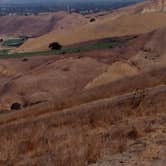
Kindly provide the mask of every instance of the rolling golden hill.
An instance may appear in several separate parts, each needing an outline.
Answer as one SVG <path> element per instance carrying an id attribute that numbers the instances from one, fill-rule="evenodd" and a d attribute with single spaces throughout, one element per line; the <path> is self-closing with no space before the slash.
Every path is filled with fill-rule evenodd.
<path id="1" fill-rule="evenodd" d="M 165 27 L 166 25 L 165 21 L 166 15 L 163 11 L 159 12 L 157 9 L 152 12 L 143 12 L 145 8 L 150 7 L 156 6 L 155 5 L 153 1 L 151 2 L 152 1 L 144 3 L 143 3 L 135 5 L 134 6 L 120 9 L 119 10 L 112 13 L 106 13 L 101 16 L 96 16 L 96 21 L 92 23 L 82 24 L 78 24 L 72 29 L 56 30 L 49 33 L 43 36 L 36 38 L 31 39 L 29 40 L 23 45 L 20 48 L 16 49 L 16 52 L 29 52 L 43 50 L 47 50 L 48 48 L 49 43 L 56 41 L 60 43 L 64 46 L 91 40 L 104 38 L 108 37 L 119 36 L 123 36 L 127 35 L 136 34 L 146 33 L 159 28 L 161 27 Z M 161 1 L 157 1 L 157 5 Z"/>
<path id="2" fill-rule="evenodd" d="M 97 18 L 96 22 L 79 25 L 74 23 L 72 27 L 78 26 L 76 29 L 68 30 L 64 29 L 56 30 L 38 38 L 31 39 L 18 49 L 18 51 L 28 51 L 43 50 L 47 49 L 48 43 L 55 40 L 65 45 L 75 44 L 75 46 L 81 44 L 82 46 L 96 42 L 108 40 L 109 41 L 116 40 L 108 37 L 115 36 L 119 39 L 129 39 L 117 46 L 76 53 L 75 54 L 69 53 L 59 55 L 37 56 L 32 56 L 4 59 L 0 59 L 0 166 L 12 165 L 21 166 L 67 166 L 136 166 L 165 166 L 166 156 L 166 46 L 166 25 L 165 21 L 166 13 L 157 6 L 156 10 L 160 12 L 149 10 L 149 6 L 154 9 L 153 2 L 162 2 L 160 1 L 153 1 L 140 4 L 116 11 L 119 15 L 107 13 Z M 148 12 L 142 12 L 148 6 Z"/>
<path id="3" fill-rule="evenodd" d="M 70 14 L 66 12 L 58 12 L 54 13 L 44 13 L 36 15 L 28 16 L 1 16 L 0 19 L 0 35 L 5 36 L 22 36 L 35 37 L 43 35 L 48 33 L 56 29 L 56 30 L 61 29 L 68 27 L 70 29 L 72 28 L 79 23 L 80 25 L 85 24 L 86 24 L 87 20 L 82 16 L 78 14 L 74 13 Z"/>

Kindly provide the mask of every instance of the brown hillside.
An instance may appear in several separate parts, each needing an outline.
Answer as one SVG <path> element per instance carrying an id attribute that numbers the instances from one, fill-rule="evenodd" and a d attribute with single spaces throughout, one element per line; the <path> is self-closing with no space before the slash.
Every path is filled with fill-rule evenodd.
<path id="1" fill-rule="evenodd" d="M 136 164 L 141 166 L 143 164 L 146 166 L 155 162 L 157 166 L 165 166 L 163 165 L 165 158 L 165 127 L 166 123 L 165 118 L 165 111 L 166 105 L 165 101 L 166 87 L 160 83 L 152 88 L 147 88 L 129 93 L 124 93 L 123 95 L 111 98 L 105 98 L 84 104 L 74 106 L 71 108 L 57 111 L 56 106 L 50 104 L 40 107 L 40 106 L 25 110 L 19 113 L 12 113 L 8 115 L 1 116 L 0 123 L 0 130 L 2 134 L 0 138 L 1 142 L 1 147 L 0 164 L 3 165 L 7 164 L 26 165 L 42 164 L 46 163 L 50 165 L 66 165 L 66 164 L 79 166 L 96 164 L 103 165 L 107 164 L 112 165 L 119 166 L 119 163 L 124 162 L 126 166 L 129 162 L 132 165 Z M 132 83 L 139 86 L 136 81 Z"/>
<path id="2" fill-rule="evenodd" d="M 165 100 L 166 94 L 166 69 L 163 65 L 163 61 L 158 57 L 155 59 L 144 58 L 146 62 L 159 61 L 162 65 L 155 66 L 151 65 L 143 67 L 142 63 L 133 58 L 139 55 L 141 51 L 146 53 L 146 48 L 149 43 L 154 43 L 158 38 L 155 37 L 161 34 L 165 35 L 165 29 L 159 29 L 159 30 L 140 36 L 125 44 L 123 47 L 110 50 L 99 50 L 80 54 L 59 56 L 37 57 L 28 58 L 28 61 L 24 62 L 22 58 L 1 60 L 1 87 L 1 91 L 3 102 L 1 105 L 2 113 L 14 102 L 19 102 L 23 105 L 27 104 L 25 109 L 4 114 L 0 116 L 0 132 L 2 133 L 0 137 L 0 165 L 13 164 L 18 165 L 54 165 L 61 166 L 65 165 L 82 166 L 87 165 L 94 166 L 99 165 L 103 166 L 107 165 L 120 166 L 123 162 L 125 166 L 131 165 L 148 166 L 155 163 L 155 166 L 164 166 L 165 156 L 165 142 L 166 138 L 165 131 L 166 122 L 165 115 L 166 104 Z M 127 71 L 137 69 L 137 73 L 125 77 L 116 78 L 98 85 L 85 88 L 90 83 L 97 78 L 102 76 L 105 72 L 112 77 L 116 70 L 118 75 L 122 72 L 118 70 L 120 64 Z M 115 67 L 118 62 L 117 69 Z M 161 56 L 164 56 L 163 51 Z"/>
<path id="3" fill-rule="evenodd" d="M 103 49 L 96 49 L 89 51 L 83 51 L 73 54 L 50 55 L 48 56 L 32 56 L 3 59 L 0 60 L 0 166 L 165 166 L 166 156 L 166 50 L 166 35 L 165 20 L 166 14 L 157 6 L 155 11 L 142 12 L 147 7 L 154 8 L 153 4 L 160 1 L 150 1 L 133 6 L 118 10 L 112 13 L 107 12 L 100 15 L 96 16 L 96 21 L 92 23 L 86 22 L 90 18 L 86 18 L 85 22 L 78 24 L 77 20 L 82 20 L 80 15 L 67 15 L 55 26 L 53 31 L 43 36 L 30 40 L 17 50 L 22 51 L 45 50 L 48 43 L 52 41 L 57 41 L 64 45 L 70 45 L 70 47 L 85 46 L 106 41 L 111 43 L 121 41 L 120 45 Z M 72 25 L 68 28 L 71 18 L 77 18 Z M 116 36 L 116 38 L 110 38 L 110 36 Z"/>
<path id="4" fill-rule="evenodd" d="M 145 33 L 161 27 L 165 27 L 166 25 L 165 21 L 166 15 L 165 13 L 147 13 L 145 14 L 139 14 L 127 16 L 123 16 L 119 18 L 112 20 L 109 18 L 97 21 L 95 23 L 86 25 L 71 31 L 56 31 L 40 37 L 39 38 L 31 39 L 18 49 L 17 51 L 23 51 L 27 52 L 41 50 L 47 50 L 50 42 L 57 41 L 61 43 L 63 45 L 68 45 L 76 43 L 85 41 L 90 40 L 114 36 L 119 36 L 135 34 Z"/>
<path id="5" fill-rule="evenodd" d="M 159 42 L 158 40 L 161 36 L 165 36 L 166 33 L 165 28 L 145 34 L 139 36 L 125 43 L 120 47 L 112 49 L 97 50 L 81 53 L 68 55 L 41 57 L 29 57 L 24 63 L 24 58 L 1 60 L 0 65 L 1 66 L 0 71 L 2 76 L 1 78 L 0 95 L 2 99 L 1 104 L 2 109 L 10 109 L 11 103 L 19 102 L 23 106 L 27 107 L 38 103 L 50 101 L 61 98 L 63 96 L 67 97 L 76 94 L 78 94 L 83 90 L 96 88 L 126 78 L 128 79 L 134 76 L 154 69 L 154 67 L 157 69 L 165 66 L 166 62 L 165 57 L 165 48 L 163 43 L 165 43 L 165 38 L 161 39 L 159 45 L 164 47 L 159 47 L 160 52 L 157 51 L 157 43 L 155 48 L 151 43 L 155 43 Z"/>
<path id="6" fill-rule="evenodd" d="M 112 65 L 118 61 L 127 65 L 135 68 L 128 60 L 138 52 L 140 48 L 144 46 L 145 41 L 141 40 L 134 39 L 138 45 L 132 48 L 130 43 L 126 43 L 125 47 L 109 50 L 96 50 L 79 54 L 67 55 L 61 56 L 35 57 L 29 57 L 25 62 L 23 58 L 1 60 L 0 63 L 1 68 L 0 72 L 1 76 L 0 95 L 2 98 L 1 105 L 4 105 L 3 109 L 9 109 L 11 104 L 15 102 L 23 103 L 21 105 L 29 105 L 34 104 L 40 102 L 49 101 L 53 99 L 62 95 L 66 96 L 70 96 L 74 94 L 79 92 L 86 87 L 86 85 L 98 77 L 106 72 L 109 67 L 110 69 Z M 111 81 L 118 79 L 123 77 L 117 77 Z M 44 83 L 47 82 L 47 84 Z"/>
<path id="7" fill-rule="evenodd" d="M 99 39 L 107 37 L 127 35 L 145 33 L 166 26 L 165 21 L 166 16 L 165 12 L 165 1 L 161 0 L 151 0 L 131 6 L 119 9 L 112 12 L 106 12 L 88 15 L 85 17 L 88 19 L 95 17 L 96 21 L 93 23 L 77 25 L 73 29 L 57 30 L 51 32 L 45 35 L 38 38 L 32 39 L 27 42 L 20 48 L 15 51 L 22 52 L 27 52 L 43 50 L 47 50 L 49 43 L 56 41 L 60 42 L 63 45 L 68 45 L 72 44 L 86 41 L 90 40 Z"/>
<path id="8" fill-rule="evenodd" d="M 56 13 L 47 13 L 41 14 L 34 16 L 6 16 L 0 17 L 0 35 L 14 36 L 25 35 L 27 36 L 34 37 L 40 36 L 46 34 L 51 31 L 57 29 L 62 29 L 68 27 L 69 29 L 72 28 L 78 24 L 80 25 L 82 24 L 86 24 L 86 19 L 82 16 L 78 14 L 74 13 L 71 14 L 63 12 L 58 12 Z"/>

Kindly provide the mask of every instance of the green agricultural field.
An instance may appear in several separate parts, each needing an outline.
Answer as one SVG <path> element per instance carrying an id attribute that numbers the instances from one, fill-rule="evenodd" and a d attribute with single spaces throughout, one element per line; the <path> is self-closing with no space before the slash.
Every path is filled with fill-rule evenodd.
<path id="1" fill-rule="evenodd" d="M 9 47 L 18 47 L 22 45 L 27 39 L 26 37 L 23 37 L 19 38 L 5 40 L 2 44 L 2 46 Z"/>
<path id="2" fill-rule="evenodd" d="M 0 58 L 11 58 L 22 57 L 26 57 L 42 55 L 54 55 L 71 54 L 76 53 L 89 51 L 99 49 L 109 49 L 117 47 L 122 45 L 130 39 L 120 40 L 115 40 L 109 39 L 107 40 L 102 40 L 98 42 L 90 44 L 86 44 L 82 46 L 74 47 L 63 48 L 60 50 L 50 50 L 37 52 L 33 52 L 17 53 L 10 53 L 8 50 L 4 51 L 0 51 Z"/>

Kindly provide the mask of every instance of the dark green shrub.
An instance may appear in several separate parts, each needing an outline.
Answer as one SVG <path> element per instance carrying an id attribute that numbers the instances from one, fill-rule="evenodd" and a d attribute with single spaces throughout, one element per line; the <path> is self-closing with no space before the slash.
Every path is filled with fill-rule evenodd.
<path id="1" fill-rule="evenodd" d="M 97 20 L 95 18 L 91 18 L 90 21 L 91 22 L 95 22 Z"/>
<path id="2" fill-rule="evenodd" d="M 49 48 L 52 50 L 61 50 L 62 48 L 62 47 L 58 42 L 54 42 L 49 44 Z"/>
<path id="3" fill-rule="evenodd" d="M 12 109 L 10 110 L 20 110 L 21 108 L 21 104 L 16 102 L 17 103 L 13 103 L 10 108 Z"/>

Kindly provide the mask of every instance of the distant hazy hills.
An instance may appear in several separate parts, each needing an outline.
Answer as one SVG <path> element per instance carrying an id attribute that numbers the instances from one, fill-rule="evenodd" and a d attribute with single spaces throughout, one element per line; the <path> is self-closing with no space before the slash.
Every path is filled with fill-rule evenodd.
<path id="1" fill-rule="evenodd" d="M 104 2 L 102 1 L 111 2 L 125 2 L 123 1 L 128 2 L 134 2 L 145 1 L 143 0 L 85 0 L 87 1 L 83 0 L 1 0 L 0 3 L 5 3 L 3 4 L 8 3 L 39 3 L 43 2 L 42 3 L 46 2 L 47 3 L 52 2 L 50 3 L 54 2 L 52 3 L 58 3 L 69 2 L 67 3 L 72 2 L 86 2 L 84 3 L 89 2 L 102 2 L 100 1 Z"/>

